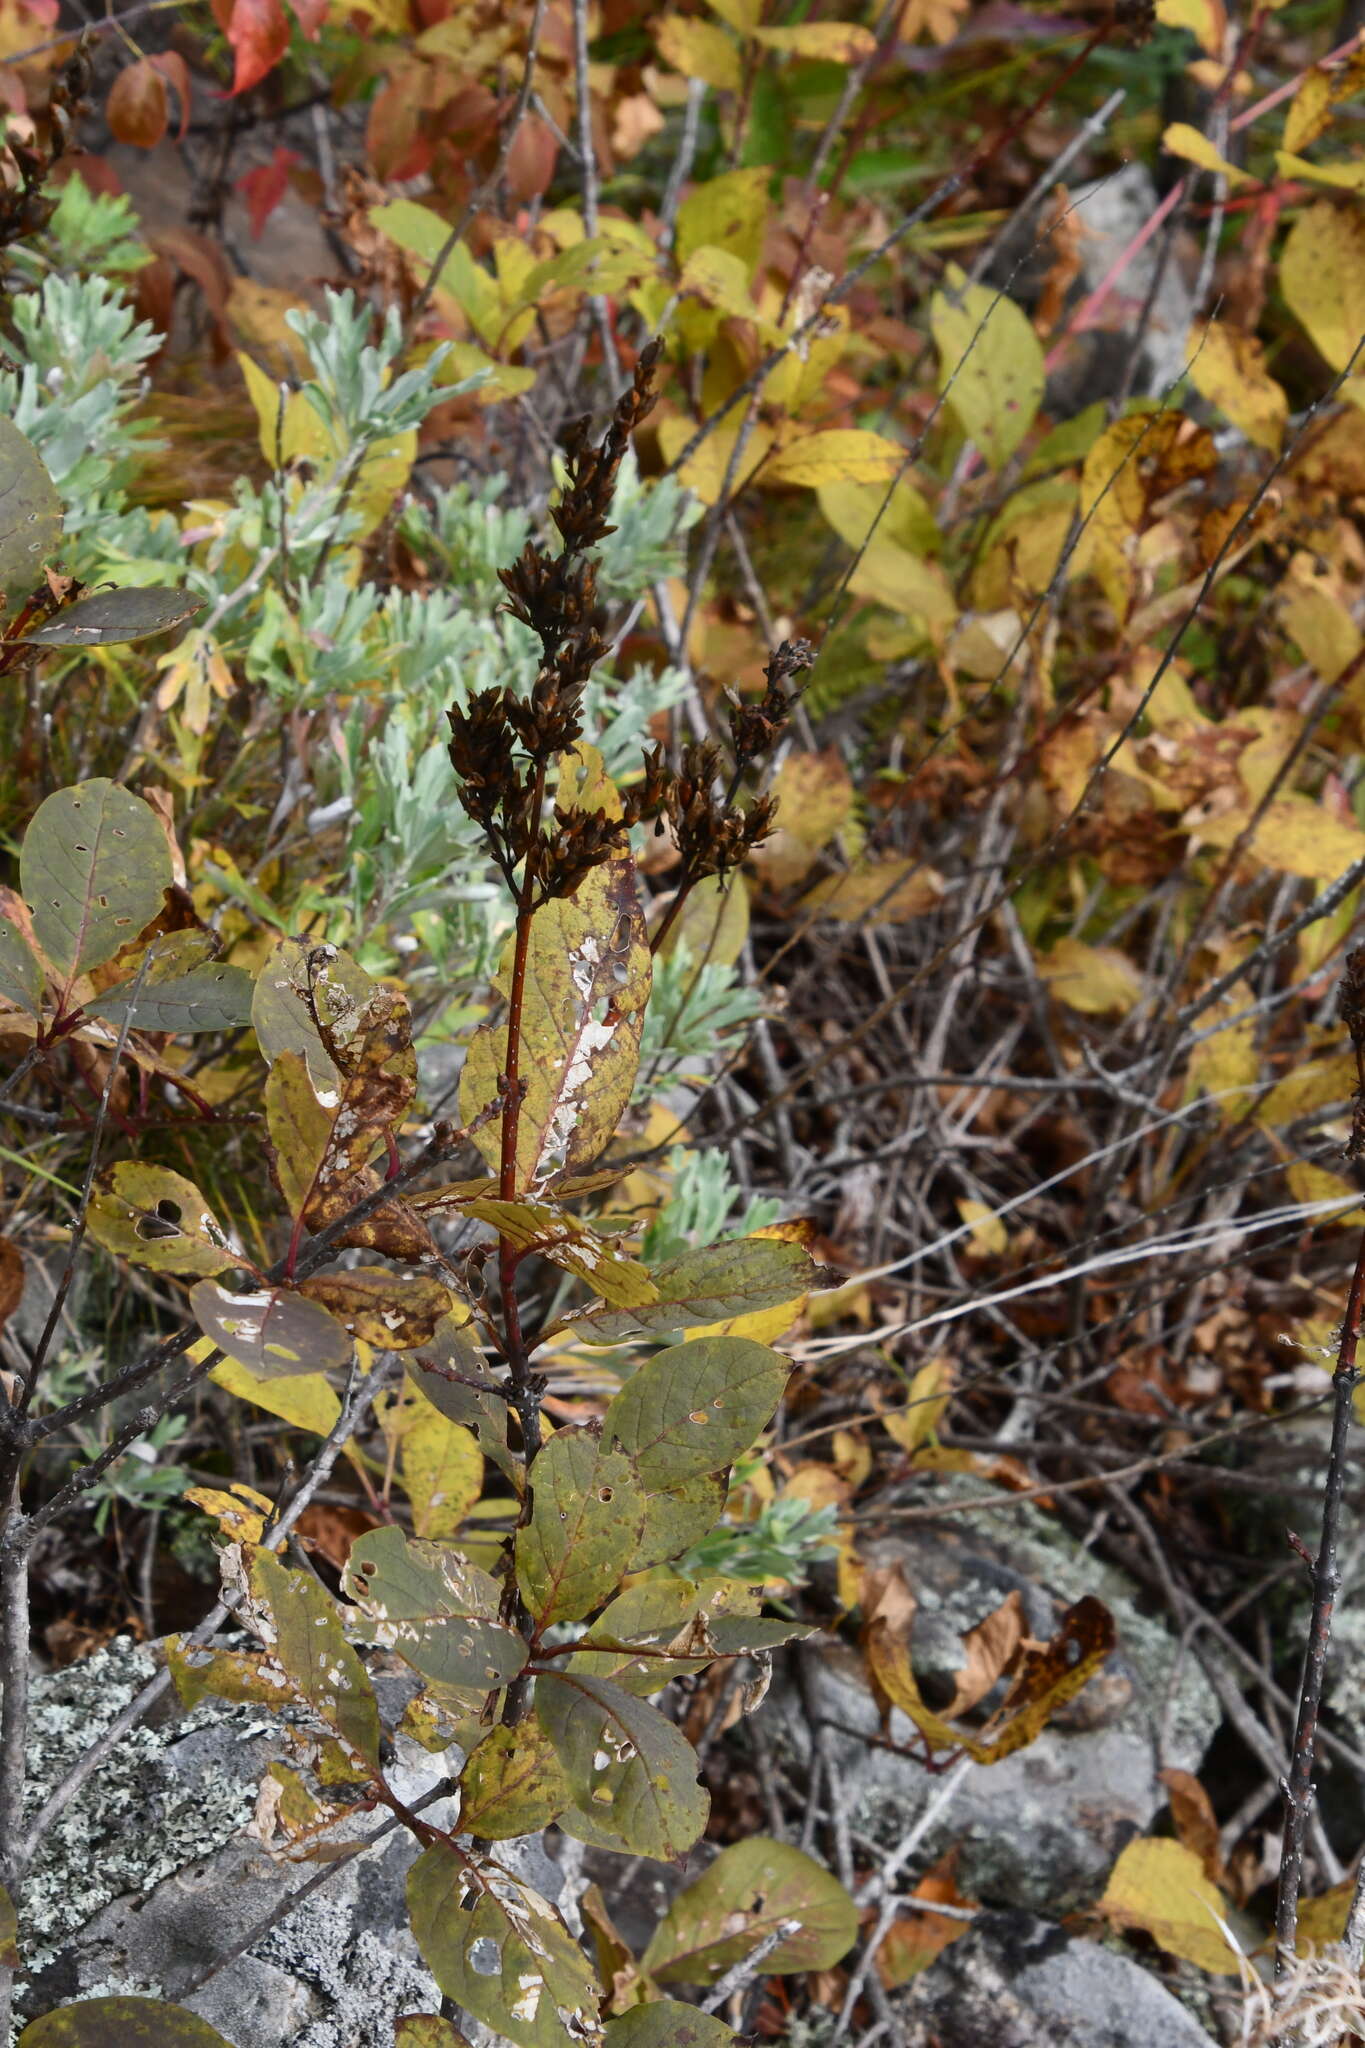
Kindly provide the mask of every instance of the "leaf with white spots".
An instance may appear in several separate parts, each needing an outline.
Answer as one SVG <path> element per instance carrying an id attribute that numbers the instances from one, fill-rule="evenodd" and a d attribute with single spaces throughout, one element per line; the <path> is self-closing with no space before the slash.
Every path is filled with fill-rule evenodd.
<path id="1" fill-rule="evenodd" d="M 831 1968 L 846 1954 L 858 1935 L 858 1908 L 836 1877 L 798 1848 L 758 1836 L 724 1848 L 698 1880 L 679 1895 L 656 1930 L 642 1965 L 659 1983 L 711 1984 L 746 1957 L 784 1921 L 798 1924 L 765 1959 L 763 1970 L 774 1975 Z"/>
<path id="2" fill-rule="evenodd" d="M 300 1291 L 320 1304 L 357 1337 L 382 1350 L 406 1350 L 429 1342 L 440 1320 L 456 1306 L 456 1296 L 435 1276 L 394 1267 L 375 1267 L 314 1275 L 301 1283 Z"/>
<path id="3" fill-rule="evenodd" d="M 535 1709 L 563 1764 L 580 1810 L 624 1840 L 632 1852 L 663 1861 L 682 1856 L 701 1837 L 709 1812 L 709 1794 L 698 1782 L 699 1760 L 676 1726 L 651 1704 L 612 1684 L 574 1672 L 539 1675 L 536 1682 Z"/>
<path id="4" fill-rule="evenodd" d="M 336 1605 L 315 1578 L 284 1568 L 272 1554 L 259 1552 L 251 1567 L 251 1594 L 268 1615 L 274 1634 L 267 1647 L 303 1700 L 335 1734 L 348 1752 L 378 1775 L 380 1727 L 377 1703 L 359 1656 L 345 1638 Z"/>
<path id="5" fill-rule="evenodd" d="M 597 2009 L 603 1993 L 584 1954 L 544 1897 L 492 1863 L 476 1864 L 446 1843 L 438 1841 L 418 1858 L 409 1873 L 406 1898 L 419 1951 L 443 1992 L 484 2024 L 522 2048 L 599 2048 L 603 2032 Z"/>
<path id="6" fill-rule="evenodd" d="M 627 1105 L 638 1068 L 641 1034 L 651 983 L 650 956 L 633 859 L 625 852 L 593 871 L 572 897 L 547 902 L 533 916 L 523 1004 L 519 1073 L 526 1086 L 518 1120 L 517 1191 L 539 1186 L 552 1171 L 591 1165 L 614 1134 Z M 461 1079 L 460 1110 L 467 1123 L 496 1100 L 507 1057 L 506 1023 L 481 1025 L 472 1038 Z M 472 1136 L 487 1162 L 496 1168 L 502 1143 L 496 1117 Z M 505 998 L 510 987 L 511 952 L 505 954 L 496 985 Z"/>
<path id="7" fill-rule="evenodd" d="M 200 1327 L 224 1353 L 262 1379 L 321 1372 L 348 1365 L 354 1354 L 354 1340 L 321 1305 L 287 1289 L 272 1288 L 262 1293 L 234 1294 L 207 1278 L 191 1289 L 190 1304 Z"/>
<path id="8" fill-rule="evenodd" d="M 649 1271 L 655 1294 L 637 1303 L 618 1304 L 599 1283 L 595 1289 L 604 1299 L 564 1318 L 557 1327 L 587 1336 L 592 1341 L 614 1344 L 633 1335 L 704 1325 L 792 1302 L 822 1284 L 822 1274 L 800 1244 L 753 1236 L 689 1250 Z"/>
<path id="9" fill-rule="evenodd" d="M 518 1634 L 497 1620 L 501 1589 L 490 1575 L 466 1563 L 458 1554 L 435 1543 L 408 1541 L 401 1530 L 391 1527 L 368 1532 L 354 1543 L 342 1581 L 344 1595 L 355 1603 L 361 1618 L 354 1631 L 366 1640 L 391 1648 L 435 1687 L 480 1696 L 511 1681 L 526 1663 L 526 1646 Z"/>
<path id="10" fill-rule="evenodd" d="M 195 1184 L 170 1169 L 128 1160 L 113 1166 L 90 1205 L 87 1224 L 91 1234 L 104 1248 L 151 1270 L 185 1275 L 211 1275 L 241 1262 Z"/>
<path id="11" fill-rule="evenodd" d="M 532 1508 L 529 1521 L 516 1532 L 517 1583 L 528 1609 L 542 1628 L 554 1622 L 578 1620 L 609 1598 L 630 1566 L 645 1523 L 646 1498 L 631 1459 L 610 1448 L 594 1429 L 572 1428 L 559 1431 L 543 1448 L 531 1469 Z"/>
<path id="12" fill-rule="evenodd" d="M 789 1375 L 789 1363 L 767 1346 L 739 1337 L 710 1337 L 666 1348 L 645 1363 L 611 1402 L 603 1422 L 603 1439 L 634 1457 L 646 1490 L 669 1489 L 727 1466 L 754 1441 L 774 1414 Z"/>
<path id="13" fill-rule="evenodd" d="M 40 805 L 25 833 L 20 862 L 21 889 L 32 910 L 35 938 L 57 971 L 70 977 L 108 961 L 157 917 L 173 879 L 170 850 L 161 824 L 151 806 L 107 778 L 98 778 L 57 791 Z"/>
<path id="14" fill-rule="evenodd" d="M 606 1301 L 623 1308 L 639 1308 L 653 1300 L 658 1289 L 645 1266 L 622 1255 L 620 1251 L 578 1219 L 547 1203 L 505 1202 L 491 1198 L 478 1198 L 460 1203 L 460 1212 L 490 1225 L 520 1251 L 533 1252 L 575 1274 Z"/>

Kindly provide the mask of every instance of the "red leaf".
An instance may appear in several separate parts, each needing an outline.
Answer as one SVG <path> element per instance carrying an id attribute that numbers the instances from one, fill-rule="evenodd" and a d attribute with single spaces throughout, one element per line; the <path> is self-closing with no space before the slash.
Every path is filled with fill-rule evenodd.
<path id="1" fill-rule="evenodd" d="M 260 82 L 287 51 L 290 35 L 288 21 L 281 0 L 233 0 L 226 34 L 235 55 L 235 74 L 230 96 L 238 95 Z"/>
<path id="2" fill-rule="evenodd" d="M 153 55 L 149 61 L 163 77 L 169 81 L 177 96 L 181 112 L 180 125 L 176 140 L 182 141 L 188 128 L 191 106 L 190 74 L 184 58 L 174 51 Z"/>
<path id="3" fill-rule="evenodd" d="M 252 238 L 259 239 L 266 223 L 288 189 L 290 168 L 301 161 L 296 153 L 282 146 L 277 146 L 269 163 L 252 169 L 237 180 L 235 189 L 240 192 L 247 207 Z"/>
<path id="4" fill-rule="evenodd" d="M 317 40 L 329 11 L 330 0 L 289 0 L 290 5 L 305 35 L 311 40 Z"/>
<path id="5" fill-rule="evenodd" d="M 105 113 L 111 131 L 120 142 L 150 149 L 163 137 L 167 126 L 167 88 L 165 80 L 147 58 L 140 58 L 118 74 L 111 88 Z"/>

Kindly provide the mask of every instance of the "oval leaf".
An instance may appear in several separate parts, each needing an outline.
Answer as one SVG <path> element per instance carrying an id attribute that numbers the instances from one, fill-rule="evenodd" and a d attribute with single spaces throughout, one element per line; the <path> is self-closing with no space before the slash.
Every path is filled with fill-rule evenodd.
<path id="1" fill-rule="evenodd" d="M 172 1170 L 127 1160 L 115 1166 L 90 1204 L 88 1222 L 91 1234 L 105 1249 L 155 1271 L 208 1276 L 239 1263 L 239 1258 L 195 1185 Z"/>
<path id="2" fill-rule="evenodd" d="M 412 1927 L 420 1952 L 443 1992 L 519 2048 L 563 2048 L 566 2041 L 593 2048 L 603 2039 L 597 2009 L 601 1993 L 585 1956 L 546 1900 L 506 1871 L 480 1868 L 447 1844 L 439 1841 L 419 1856 L 408 1875 L 407 1896 Z"/>
<path id="3" fill-rule="evenodd" d="M 524 1665 L 527 1650 L 519 1635 L 497 1621 L 500 1596 L 498 1585 L 489 1575 L 466 1563 L 458 1554 L 433 1543 L 408 1543 L 401 1530 L 388 1528 L 368 1532 L 353 1545 L 343 1579 L 343 1593 L 360 1608 L 366 1638 L 391 1648 L 433 1684 L 482 1694 L 515 1678 Z"/>
<path id="4" fill-rule="evenodd" d="M 645 1497 L 633 1463 L 588 1429 L 565 1429 L 549 1440 L 531 1468 L 532 1510 L 529 1522 L 516 1533 L 517 1582 L 527 1606 L 540 1626 L 579 1619 L 610 1597 L 630 1565 L 645 1524 Z"/>
<path id="5" fill-rule="evenodd" d="M 104 1018 L 118 1029 L 129 1016 L 137 1029 L 178 1034 L 235 1029 L 251 1022 L 253 979 L 244 969 L 219 962 L 215 957 L 217 942 L 213 933 L 186 931 L 158 936 L 151 944 L 145 973 L 135 973 L 85 1006 L 88 1014 Z"/>
<path id="6" fill-rule="evenodd" d="M 296 1293 L 275 1288 L 267 1293 L 235 1295 L 207 1278 L 191 1289 L 190 1304 L 201 1329 L 224 1353 L 262 1379 L 321 1372 L 349 1365 L 354 1352 L 354 1342 L 322 1306 Z"/>
<path id="7" fill-rule="evenodd" d="M 590 1335 L 594 1341 L 614 1344 L 629 1336 L 722 1321 L 735 1316 L 798 1301 L 801 1296 L 820 1284 L 820 1272 L 802 1246 L 772 1239 L 753 1237 L 730 1240 L 684 1253 L 649 1271 L 658 1299 L 622 1307 L 603 1302 L 566 1317 L 560 1327 Z"/>
<path id="8" fill-rule="evenodd" d="M 726 1466 L 751 1445 L 775 1412 L 789 1374 L 788 1362 L 767 1346 L 739 1337 L 711 1337 L 671 1347 L 647 1361 L 608 1406 L 602 1436 L 635 1459 L 645 1490 L 674 1488 Z"/>
<path id="9" fill-rule="evenodd" d="M 233 2048 L 231 2043 L 206 2021 L 186 2009 L 153 1998 L 119 1996 L 90 1999 L 51 2012 L 30 2023 L 19 2038 L 19 2048 Z"/>
<path id="10" fill-rule="evenodd" d="M 940 382 L 947 392 L 947 401 L 965 433 L 994 470 L 1003 466 L 1031 428 L 1042 400 L 1045 379 L 1042 346 L 1023 310 L 985 284 L 969 284 L 961 270 L 950 264 L 947 274 L 950 290 L 935 292 L 931 302 L 931 326 L 940 357 Z"/>
<path id="11" fill-rule="evenodd" d="M 636 2008 L 607 2023 L 603 2048 L 722 2048 L 738 2039 L 731 2028 L 719 2019 L 676 2001 L 665 2000 Z"/>
<path id="12" fill-rule="evenodd" d="M 32 908 L 34 932 L 40 946 L 58 972 L 71 976 L 104 963 L 144 929 L 160 913 L 164 894 L 173 881 L 170 851 L 163 828 L 150 806 L 107 778 L 98 778 L 56 792 L 40 805 L 25 834 L 20 862 L 21 890 Z"/>
<path id="13" fill-rule="evenodd" d="M 307 1574 L 289 1570 L 267 1551 L 256 1555 L 251 1570 L 251 1594 L 268 1609 L 275 1632 L 268 1648 L 302 1698 L 357 1758 L 378 1774 L 380 1729 L 377 1703 L 363 1665 L 343 1633 L 338 1607 L 320 1583 Z"/>
<path id="14" fill-rule="evenodd" d="M 41 580 L 43 568 L 55 553 L 61 538 L 63 516 L 61 503 L 46 466 L 30 442 L 7 417 L 0 417 L 0 617 L 12 614 Z"/>
<path id="15" fill-rule="evenodd" d="M 129 587 L 98 592 L 80 599 L 22 637 L 25 645 L 56 647 L 78 647 L 136 642 L 183 626 L 205 609 L 204 602 L 184 592 L 161 587 Z"/>
<path id="16" fill-rule="evenodd" d="M 553 1744 L 538 1723 L 531 1719 L 515 1727 L 496 1726 L 471 1753 L 461 1777 L 460 1831 L 493 1841 L 540 1833 L 572 1803 L 572 1790 Z"/>
<path id="17" fill-rule="evenodd" d="M 699 1759 L 676 1726 L 651 1704 L 606 1681 L 568 1672 L 537 1677 L 535 1709 L 563 1764 L 580 1810 L 623 1840 L 633 1852 L 664 1861 L 683 1855 L 700 1837 L 709 1815 L 709 1793 L 698 1783 Z"/>
<path id="18" fill-rule="evenodd" d="M 776 1974 L 831 1968 L 845 1955 L 858 1935 L 858 1911 L 851 1897 L 829 1871 L 798 1849 L 769 1839 L 755 1838 L 724 1848 L 700 1879 L 677 1897 L 649 1944 L 641 1967 L 659 1982 L 712 1983 L 745 1958 L 782 1921 L 795 1919 L 801 1925 L 764 1959 L 763 1971 Z"/>

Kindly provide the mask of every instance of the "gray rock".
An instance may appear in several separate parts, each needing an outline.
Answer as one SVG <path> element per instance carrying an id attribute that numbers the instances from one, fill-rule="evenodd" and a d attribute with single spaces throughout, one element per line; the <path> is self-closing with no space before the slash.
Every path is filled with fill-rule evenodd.
<path id="1" fill-rule="evenodd" d="M 1126 372 L 1134 334 L 1157 270 L 1163 240 L 1158 234 L 1136 254 L 1112 289 L 1100 327 L 1076 338 L 1066 369 L 1049 386 L 1048 410 L 1060 416 L 1064 401 L 1076 408 L 1118 390 Z M 1147 167 L 1133 161 L 1111 175 L 1073 193 L 1071 221 L 1079 230 L 1077 251 L 1082 269 L 1075 288 L 1078 299 L 1094 291 L 1156 210 L 1159 198 Z M 1162 396 L 1187 373 L 1189 328 L 1193 317 L 1193 282 L 1186 243 L 1180 241 L 1165 261 L 1141 347 L 1133 395 Z"/>
<path id="2" fill-rule="evenodd" d="M 183 1715 L 171 1699 L 161 1723 L 139 1725 L 69 1806 L 20 1892 L 19 1915 L 26 1972 L 16 2000 L 21 2022 L 75 1999 L 122 1993 L 164 1996 L 202 2015 L 239 2048 L 392 2048 L 394 2021 L 403 2012 L 439 2010 L 440 1992 L 422 1962 L 406 1920 L 405 1879 L 418 1847 L 403 1830 L 387 1834 L 329 1873 L 325 1883 L 298 1906 L 288 1904 L 321 1867 L 274 1856 L 245 1830 L 255 1811 L 257 1785 L 272 1759 L 299 1760 L 285 1717 L 210 1699 Z M 155 1672 L 152 1652 L 120 1641 L 98 1655 L 35 1683 L 33 1765 L 36 1797 L 42 1797 Z M 459 1750 L 432 1756 L 400 1735 L 386 1773 L 396 1795 L 411 1805 L 460 1767 Z M 562 1876 L 537 1837 L 498 1846 L 498 1860 L 552 1899 L 559 1894 Z M 395 1721 L 412 1686 L 410 1676 L 371 1669 L 386 1721 Z M 361 1841 L 385 1827 L 386 1814 L 358 1811 L 333 1831 L 340 1842 Z M 450 1824 L 452 1805 L 438 1801 L 425 1810 L 437 1824 Z M 189 1988 L 209 1968 L 215 1972 L 199 1990 Z"/>
<path id="3" fill-rule="evenodd" d="M 1088 1592 L 1105 1601 L 1117 1623 L 1118 1650 L 1104 1668 L 1033 1744 L 997 1764 L 968 1770 L 921 1846 L 922 1864 L 958 1845 L 957 1881 L 965 1894 L 996 1904 L 1058 1914 L 1094 1900 L 1125 1843 L 1146 1830 L 1168 1798 L 1158 1772 L 1169 1765 L 1195 1771 L 1221 1719 L 1218 1701 L 1195 1665 L 1178 1666 L 1178 1646 L 1162 1624 L 1137 1612 L 1131 1586 L 1120 1575 L 1078 1551 L 1041 1516 L 1014 1509 L 999 1539 L 949 1518 L 863 1548 L 870 1562 L 902 1564 L 919 1604 L 911 1643 L 919 1685 L 932 1706 L 963 1661 L 961 1636 L 1018 1589 L 1034 1635 L 1051 1636 L 1065 1607 Z M 893 1713 L 889 1738 L 907 1753 L 867 1740 L 881 1731 L 862 1658 L 853 1648 L 834 1644 L 809 1660 L 810 1705 L 835 1729 L 842 1792 L 854 1826 L 888 1846 L 903 1838 L 941 1784 L 911 1752 L 917 1733 L 904 1715 Z M 775 1684 L 768 1706 L 770 1730 L 804 1763 L 811 1747 L 806 1702 L 789 1675 Z"/>
<path id="4" fill-rule="evenodd" d="M 1131 1960 L 1092 1941 L 1069 1938 L 1060 1927 L 1020 1911 L 984 1914 L 917 1979 L 898 2002 L 903 2021 L 902 2048 L 1056 2048 L 1207 2048 L 1212 2038 L 1159 1982 Z"/>

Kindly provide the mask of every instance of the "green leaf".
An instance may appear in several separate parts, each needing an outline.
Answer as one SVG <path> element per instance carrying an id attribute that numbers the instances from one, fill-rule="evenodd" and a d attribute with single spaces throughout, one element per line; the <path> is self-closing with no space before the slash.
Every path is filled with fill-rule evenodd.
<path id="1" fill-rule="evenodd" d="M 275 1288 L 264 1293 L 235 1295 L 207 1278 L 191 1289 L 190 1304 L 201 1329 L 223 1352 L 263 1380 L 324 1371 L 349 1365 L 354 1353 L 354 1341 L 320 1305 L 292 1291 Z"/>
<path id="2" fill-rule="evenodd" d="M 240 1263 L 240 1255 L 233 1249 L 198 1189 L 188 1180 L 169 1169 L 126 1160 L 114 1166 L 90 1204 L 87 1223 L 91 1234 L 102 1247 L 157 1272 L 210 1275 Z"/>
<path id="3" fill-rule="evenodd" d="M 303 1051 L 276 1050 L 265 1088 L 266 1121 L 274 1174 L 291 1216 L 301 1217 L 314 1191 L 331 1141 L 336 1109 L 324 1109 L 311 1081 L 309 1063 Z M 316 1053 L 326 1058 L 319 1040 Z M 336 1094 L 334 1068 L 332 1094 Z"/>
<path id="4" fill-rule="evenodd" d="M 363 1665 L 344 1635 L 337 1607 L 319 1583 L 305 1574 L 288 1570 L 269 1552 L 258 1552 L 251 1569 L 252 1594 L 267 1607 L 276 1632 L 269 1648 L 296 1689 L 352 1755 L 378 1775 L 380 1729 L 377 1703 Z"/>
<path id="5" fill-rule="evenodd" d="M 129 587 L 98 592 L 62 609 L 57 615 L 24 635 L 22 644 L 55 647 L 78 647 L 136 642 L 181 627 L 205 609 L 204 603 L 183 591 L 153 587 Z"/>
<path id="6" fill-rule="evenodd" d="M 149 948 L 150 961 L 140 979 L 137 972 L 84 1006 L 88 1014 L 101 1017 L 120 1028 L 130 1010 L 137 1029 L 179 1034 L 236 1029 L 251 1022 L 253 978 L 241 968 L 221 963 L 214 958 L 217 942 L 212 933 L 185 931 L 156 937 Z"/>
<path id="7" fill-rule="evenodd" d="M 542 1449 L 531 1470 L 532 1506 L 530 1521 L 516 1532 L 517 1581 L 524 1601 L 541 1629 L 553 1622 L 578 1620 L 609 1597 L 628 1569 L 645 1523 L 645 1498 L 632 1460 L 609 1448 L 595 1430 L 562 1429 Z"/>
<path id="8" fill-rule="evenodd" d="M 482 1491 L 484 1466 L 477 1441 L 470 1429 L 450 1421 L 426 1401 L 414 1394 L 401 1406 L 391 1405 L 385 1411 L 386 1434 L 391 1427 L 397 1431 L 400 1473 L 413 1511 L 413 1527 L 419 1538 L 437 1540 L 455 1536 Z"/>
<path id="9" fill-rule="evenodd" d="M 7 617 L 16 612 L 42 579 L 42 571 L 60 544 L 63 519 L 61 500 L 39 453 L 8 417 L 0 417 L 0 616 Z"/>
<path id="10" fill-rule="evenodd" d="M 634 1573 L 679 1557 L 713 1531 L 722 1514 L 728 1487 L 724 1467 L 720 1475 L 706 1475 L 686 1481 L 682 1486 L 647 1494 L 645 1526 L 629 1568 Z"/>
<path id="11" fill-rule="evenodd" d="M 664 1861 L 683 1855 L 703 1833 L 709 1812 L 709 1795 L 697 1780 L 699 1759 L 674 1724 L 649 1703 L 608 1682 L 566 1672 L 540 1675 L 536 1680 L 535 1708 L 560 1757 L 582 1812 L 616 1832 L 634 1852 Z"/>
<path id="12" fill-rule="evenodd" d="M 262 1653 L 223 1650 L 209 1651 L 201 1647 L 186 1648 L 183 1637 L 175 1636 L 165 1640 L 166 1662 L 182 1705 L 188 1710 L 209 1696 L 235 1702 L 264 1703 L 277 1708 L 280 1702 L 279 1672 Z"/>
<path id="13" fill-rule="evenodd" d="M 686 1578 L 670 1575 L 645 1580 L 626 1588 L 602 1612 L 564 1667 L 567 1673 L 607 1680 L 636 1695 L 655 1693 L 671 1679 L 701 1667 L 709 1658 L 665 1657 L 657 1653 L 677 1639 L 702 1611 L 703 1601 L 696 1584 Z"/>
<path id="14" fill-rule="evenodd" d="M 364 1619 L 356 1633 L 392 1649 L 433 1684 L 481 1695 L 514 1679 L 525 1663 L 526 1647 L 520 1636 L 497 1620 L 501 1591 L 490 1575 L 466 1563 L 456 1553 L 433 1543 L 409 1542 L 397 1527 L 369 1531 L 353 1545 L 341 1586 L 346 1597 L 354 1601 Z"/>
<path id="15" fill-rule="evenodd" d="M 35 1016 L 40 1014 L 44 975 L 41 965 L 21 930 L 8 918 L 0 917 L 0 995 Z"/>
<path id="16" fill-rule="evenodd" d="M 842 1958 L 858 1936 L 858 1912 L 853 1900 L 831 1872 L 798 1849 L 761 1836 L 725 1848 L 704 1874 L 676 1898 L 648 1946 L 641 1967 L 658 1982 L 713 1983 L 746 1957 L 781 1921 L 796 1919 L 800 1930 L 782 1940 L 762 1964 L 766 1973 L 781 1974 L 830 1968 Z"/>
<path id="17" fill-rule="evenodd" d="M 633 1307 L 653 1301 L 656 1286 L 644 1265 L 625 1256 L 580 1220 L 549 1204 L 478 1198 L 459 1202 L 460 1212 L 488 1224 L 521 1251 L 534 1252 L 573 1273 L 615 1307 Z"/>
<path id="18" fill-rule="evenodd" d="M 603 2037 L 597 2010 L 602 1992 L 584 1955 L 544 1898 L 495 1864 L 477 1867 L 447 1844 L 438 1842 L 418 1857 L 408 1876 L 407 1895 L 412 1928 L 421 1954 L 444 1993 L 519 2048 L 563 2048 L 566 2041 L 597 2048 Z"/>
<path id="19" fill-rule="evenodd" d="M 148 1997 L 118 1996 L 87 1999 L 49 2013 L 30 2023 L 19 2037 L 18 2048 L 232 2048 L 232 2044 L 206 2021 L 185 2008 Z"/>
<path id="20" fill-rule="evenodd" d="M 519 1487 L 522 1474 L 520 1460 L 512 1455 L 508 1442 L 508 1406 L 487 1369 L 470 1320 L 461 1321 L 459 1309 L 437 1321 L 431 1344 L 405 1359 L 409 1380 L 442 1416 L 475 1432 L 481 1453 Z M 463 1375 L 461 1380 L 445 1377 L 447 1372 Z M 466 1384 L 470 1380 L 480 1381 L 479 1387 Z"/>
<path id="21" fill-rule="evenodd" d="M 0 1969 L 18 1970 L 23 1966 L 18 1944 L 18 1928 L 16 1911 L 12 1897 L 4 1886 L 0 1886 Z"/>
<path id="22" fill-rule="evenodd" d="M 39 945 L 58 972 L 71 977 L 104 963 L 153 921 L 173 880 L 170 851 L 162 827 L 150 805 L 104 777 L 56 791 L 40 805 L 25 834 L 20 861 L 21 890 L 32 908 L 34 929 Z"/>
<path id="23" fill-rule="evenodd" d="M 965 433 L 993 469 L 1001 468 L 1029 432 L 1041 404 L 1045 380 L 1042 347 L 1023 310 L 985 284 L 970 284 L 959 267 L 949 264 L 947 272 L 948 289 L 932 294 L 930 323 L 940 358 L 940 385 L 947 390 L 947 401 Z"/>
<path id="24" fill-rule="evenodd" d="M 573 1794 L 557 1752 L 541 1725 L 531 1718 L 514 1727 L 496 1726 L 470 1754 L 460 1779 L 461 1803 L 460 1832 L 493 1841 L 540 1833 L 572 1803 Z"/>
<path id="25" fill-rule="evenodd" d="M 651 984 L 651 966 L 633 859 L 625 853 L 595 870 L 571 897 L 545 903 L 533 917 L 524 995 L 519 1070 L 526 1085 L 518 1122 L 517 1192 L 525 1192 L 559 1167 L 577 1168 L 592 1164 L 612 1137 L 628 1103 L 638 1067 L 643 1020 Z M 470 1123 L 497 1098 L 507 1055 L 506 1025 L 481 1025 L 472 1038 L 460 1083 L 461 1116 Z M 491 1167 L 498 1164 L 501 1139 L 496 1117 L 472 1137 Z M 496 984 L 505 997 L 509 992 L 511 953 L 505 954 Z"/>
<path id="26" fill-rule="evenodd" d="M 730 2027 L 714 2016 L 671 1999 L 635 2008 L 607 2023 L 603 2048 L 723 2048 L 738 2038 Z"/>
<path id="27" fill-rule="evenodd" d="M 607 1407 L 602 1436 L 635 1458 L 645 1489 L 672 1488 L 727 1466 L 753 1442 L 774 1414 L 790 1373 L 787 1361 L 768 1347 L 741 1337 L 705 1337 L 664 1350 L 645 1363 Z"/>
<path id="28" fill-rule="evenodd" d="M 557 1327 L 587 1334 L 595 1341 L 614 1344 L 630 1336 L 722 1321 L 743 1314 L 792 1303 L 821 1283 L 821 1272 L 800 1245 L 752 1236 L 688 1251 L 650 1271 L 658 1299 L 624 1307 L 604 1301 L 565 1317 Z"/>
<path id="29" fill-rule="evenodd" d="M 251 1021 L 263 1056 L 272 1065 L 282 1052 L 291 1051 L 305 1059 L 310 1081 L 326 1107 L 328 1095 L 339 1088 L 341 1075 L 322 1039 L 318 1020 L 330 1031 L 361 1013 L 376 988 L 374 980 L 347 954 L 334 946 L 320 946 L 301 939 L 285 938 L 277 943 L 255 983 Z"/>

